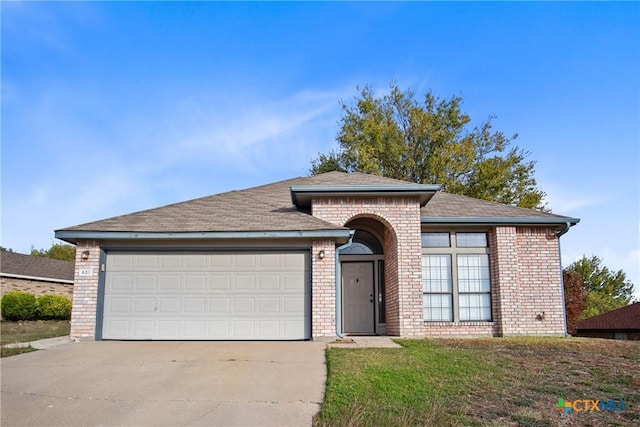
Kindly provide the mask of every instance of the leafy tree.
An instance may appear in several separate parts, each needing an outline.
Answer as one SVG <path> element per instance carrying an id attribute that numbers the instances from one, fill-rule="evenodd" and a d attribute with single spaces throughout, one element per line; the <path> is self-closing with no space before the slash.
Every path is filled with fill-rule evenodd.
<path id="1" fill-rule="evenodd" d="M 586 300 L 586 294 L 584 290 L 582 277 L 577 272 L 565 270 L 563 273 L 563 278 L 565 297 L 565 309 L 567 325 L 567 333 L 574 335 L 576 325 L 579 320 L 584 308 Z"/>
<path id="2" fill-rule="evenodd" d="M 634 286 L 627 278 L 625 273 L 621 270 L 614 272 L 602 265 L 602 260 L 598 257 L 594 255 L 589 258 L 584 256 L 567 267 L 564 272 L 575 272 L 581 276 L 583 283 L 583 289 L 586 295 L 586 299 L 583 311 L 580 316 L 580 320 L 602 314 L 627 305 L 631 302 L 634 290 Z"/>
<path id="3" fill-rule="evenodd" d="M 43 249 L 37 250 L 32 245 L 31 254 L 33 256 L 56 259 L 74 262 L 76 253 L 76 248 L 73 246 L 65 244 L 54 244 L 47 250 Z"/>
<path id="4" fill-rule="evenodd" d="M 13 252 L 14 252 L 13 249 L 9 248 L 6 248 L 2 246 L 0 246 L 0 251 Z"/>
<path id="5" fill-rule="evenodd" d="M 342 104 L 343 114 L 337 139 L 340 149 L 320 155 L 311 162 L 311 175 L 335 170 L 347 172 L 364 172 L 417 183 L 439 183 L 448 192 L 524 207 L 542 209 L 545 193 L 538 189 L 533 175 L 535 162 L 526 162 L 529 153 L 509 144 L 518 136 L 507 137 L 502 132 L 492 131 L 492 116 L 478 126 L 470 127 L 471 117 L 461 111 L 463 100 L 455 96 L 448 100 L 441 99 L 427 92 L 422 103 L 416 100 L 413 90 L 402 91 L 396 84 L 391 84 L 389 93 L 378 98 L 370 87 L 359 88 L 353 105 Z"/>

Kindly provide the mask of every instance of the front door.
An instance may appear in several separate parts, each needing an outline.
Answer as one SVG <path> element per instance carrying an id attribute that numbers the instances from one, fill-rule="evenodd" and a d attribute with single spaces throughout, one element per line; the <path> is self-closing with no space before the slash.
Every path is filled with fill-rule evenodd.
<path id="1" fill-rule="evenodd" d="M 360 334 L 371 334 L 375 332 L 374 325 L 374 291 L 373 262 L 345 262 L 341 264 L 342 276 L 343 316 L 343 329 L 345 333 Z"/>

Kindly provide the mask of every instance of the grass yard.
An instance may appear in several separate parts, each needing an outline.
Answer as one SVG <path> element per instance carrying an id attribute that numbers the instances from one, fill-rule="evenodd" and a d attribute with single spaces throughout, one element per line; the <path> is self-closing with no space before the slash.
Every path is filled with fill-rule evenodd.
<path id="1" fill-rule="evenodd" d="M 328 380 L 323 408 L 314 421 L 316 426 L 393 426 L 416 425 L 453 426 L 613 426 L 640 425 L 640 342 L 570 338 L 494 338 L 476 339 L 398 340 L 404 349 L 364 349 L 332 348 L 327 350 Z M 565 415 L 555 408 L 559 398 L 569 401 L 580 400 L 625 400 L 626 411 L 572 411 Z"/>
<path id="2" fill-rule="evenodd" d="M 21 342 L 29 342 L 41 339 L 69 335 L 70 329 L 70 322 L 66 320 L 30 321 L 23 321 L 15 322 L 2 320 L 0 323 L 0 344 L 16 343 Z"/>

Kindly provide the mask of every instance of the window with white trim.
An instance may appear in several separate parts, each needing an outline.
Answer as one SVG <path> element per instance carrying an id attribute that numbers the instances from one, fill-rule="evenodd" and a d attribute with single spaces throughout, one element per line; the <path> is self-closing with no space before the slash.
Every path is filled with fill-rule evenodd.
<path id="1" fill-rule="evenodd" d="M 443 321 L 447 322 L 470 321 L 491 321 L 491 296 L 487 234 L 483 232 L 424 232 L 422 236 L 423 253 L 422 259 L 423 308 L 425 321 Z"/>

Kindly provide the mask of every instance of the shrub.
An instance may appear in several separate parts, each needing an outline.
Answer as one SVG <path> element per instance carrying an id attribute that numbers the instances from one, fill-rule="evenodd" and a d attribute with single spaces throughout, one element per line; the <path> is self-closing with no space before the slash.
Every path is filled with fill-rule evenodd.
<path id="1" fill-rule="evenodd" d="M 61 295 L 43 295 L 37 298 L 38 311 L 38 319 L 45 320 L 70 320 L 72 308 L 72 303 L 70 299 Z"/>
<path id="2" fill-rule="evenodd" d="M 38 307 L 36 297 L 32 294 L 19 291 L 12 291 L 5 294 L 0 302 L 1 308 L 0 310 L 2 315 L 5 319 L 14 321 L 25 320 L 31 320 L 35 319 L 38 313 Z"/>

